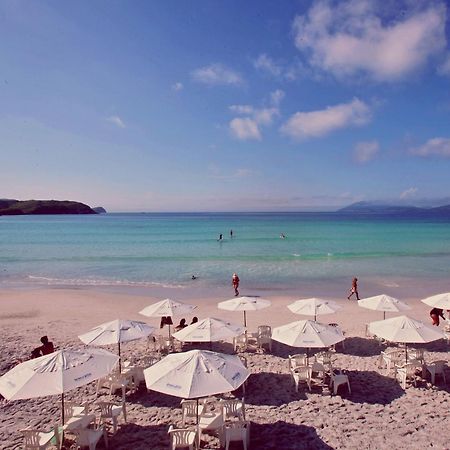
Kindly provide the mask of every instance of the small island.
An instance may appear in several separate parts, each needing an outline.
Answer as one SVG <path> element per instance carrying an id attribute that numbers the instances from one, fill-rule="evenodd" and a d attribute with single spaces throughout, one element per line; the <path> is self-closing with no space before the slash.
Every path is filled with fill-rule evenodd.
<path id="1" fill-rule="evenodd" d="M 87 205 L 79 202 L 71 201 L 45 200 L 31 200 L 21 201 L 13 199 L 0 199 L 0 215 L 43 215 L 66 214 L 96 214 L 98 213 Z"/>

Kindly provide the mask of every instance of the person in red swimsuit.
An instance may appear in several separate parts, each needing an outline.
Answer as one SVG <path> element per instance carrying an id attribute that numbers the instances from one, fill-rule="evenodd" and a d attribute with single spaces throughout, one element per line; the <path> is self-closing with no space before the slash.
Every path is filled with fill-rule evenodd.
<path id="1" fill-rule="evenodd" d="M 237 274 L 235 273 L 233 273 L 232 280 L 232 284 L 234 288 L 235 292 L 235 296 L 238 296 L 239 294 L 239 289 L 238 291 L 240 280 Z"/>

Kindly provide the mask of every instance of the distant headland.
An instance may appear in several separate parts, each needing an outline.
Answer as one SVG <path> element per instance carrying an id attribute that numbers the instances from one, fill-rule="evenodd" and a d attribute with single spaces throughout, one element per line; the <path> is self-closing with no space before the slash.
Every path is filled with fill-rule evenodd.
<path id="1" fill-rule="evenodd" d="M 95 214 L 99 213 L 87 205 L 79 202 L 71 201 L 45 200 L 31 200 L 21 201 L 13 199 L 0 199 L 0 215 L 37 215 L 70 214 Z M 100 208 L 105 212 L 100 206 Z"/>
<path id="2" fill-rule="evenodd" d="M 435 207 L 429 207 L 427 208 L 423 207 L 388 204 L 376 202 L 367 202 L 361 201 L 350 205 L 337 211 L 340 214 L 348 214 L 373 215 L 417 217 L 450 217 L 450 205 L 446 205 Z"/>

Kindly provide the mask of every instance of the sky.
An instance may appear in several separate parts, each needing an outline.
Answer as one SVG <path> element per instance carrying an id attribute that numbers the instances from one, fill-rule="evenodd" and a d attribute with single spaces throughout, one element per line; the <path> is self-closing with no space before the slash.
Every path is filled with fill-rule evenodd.
<path id="1" fill-rule="evenodd" d="M 402 203 L 437 202 L 450 196 L 450 42 L 449 27 L 450 2 L 426 0 L 351 0 L 331 1 L 199 0 L 131 1 L 101 0 L 69 2 L 52 1 L 0 0 L 0 198 L 76 200 L 114 212 L 141 211 L 284 211 L 333 210 L 353 202 L 383 200 Z"/>

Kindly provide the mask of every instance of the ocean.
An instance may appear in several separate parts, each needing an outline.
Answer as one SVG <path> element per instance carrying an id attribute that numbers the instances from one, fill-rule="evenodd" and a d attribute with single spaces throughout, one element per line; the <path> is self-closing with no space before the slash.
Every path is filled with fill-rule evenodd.
<path id="1" fill-rule="evenodd" d="M 232 273 L 237 272 L 243 284 L 252 289 L 270 289 L 293 288 L 300 283 L 316 283 L 349 280 L 354 276 L 390 280 L 397 278 L 444 280 L 450 276 L 450 221 L 398 218 L 350 216 L 329 213 L 146 213 L 112 213 L 101 215 L 27 216 L 0 216 L 0 281 L 2 285 L 98 286 L 189 287 L 193 282 L 204 287 L 229 287 Z M 219 234 L 223 234 L 223 241 L 218 241 Z M 192 275 L 198 277 L 194 282 Z"/>

